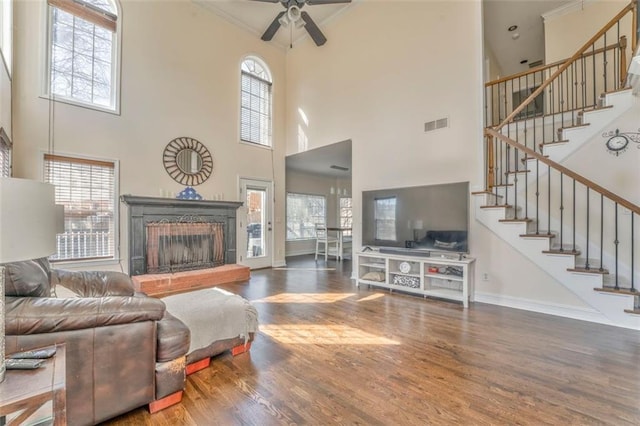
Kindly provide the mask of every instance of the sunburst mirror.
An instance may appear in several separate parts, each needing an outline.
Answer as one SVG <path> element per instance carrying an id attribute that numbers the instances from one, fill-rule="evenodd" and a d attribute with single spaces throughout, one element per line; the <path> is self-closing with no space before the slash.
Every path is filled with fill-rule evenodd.
<path id="1" fill-rule="evenodd" d="M 177 182 L 184 185 L 191 186 L 199 185 L 206 181 L 210 176 L 213 170 L 213 159 L 208 149 L 199 141 L 189 137 L 179 137 L 171 141 L 166 147 L 163 154 L 163 162 L 165 169 L 170 176 Z"/>

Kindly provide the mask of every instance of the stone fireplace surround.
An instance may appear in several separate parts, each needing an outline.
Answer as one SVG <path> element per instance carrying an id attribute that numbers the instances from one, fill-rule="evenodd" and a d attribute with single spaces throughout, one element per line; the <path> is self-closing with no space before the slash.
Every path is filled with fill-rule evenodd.
<path id="1" fill-rule="evenodd" d="M 129 275 L 134 276 L 147 274 L 145 229 L 147 223 L 163 221 L 174 222 L 185 216 L 196 216 L 204 222 L 211 223 L 222 223 L 224 230 L 224 265 L 236 264 L 236 211 L 242 204 L 241 202 L 198 200 L 186 200 L 163 198 L 123 195 L 120 200 L 128 205 L 129 252 L 128 257 Z"/>

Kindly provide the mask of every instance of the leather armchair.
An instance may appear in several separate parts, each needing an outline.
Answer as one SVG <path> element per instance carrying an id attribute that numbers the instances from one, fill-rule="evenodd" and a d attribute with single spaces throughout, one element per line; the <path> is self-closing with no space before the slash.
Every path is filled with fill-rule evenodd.
<path id="1" fill-rule="evenodd" d="M 76 272 L 51 269 L 46 259 L 5 264 L 6 352 L 11 353 L 65 342 L 66 350 L 67 421 L 71 425 L 95 424 L 149 403 L 151 408 L 157 401 L 170 396 L 171 401 L 178 402 L 185 383 L 185 356 L 189 346 L 190 333 L 186 325 L 166 312 L 163 301 L 136 292 L 128 275 L 116 272 Z M 67 293 L 67 297 L 56 297 L 56 290 Z"/>

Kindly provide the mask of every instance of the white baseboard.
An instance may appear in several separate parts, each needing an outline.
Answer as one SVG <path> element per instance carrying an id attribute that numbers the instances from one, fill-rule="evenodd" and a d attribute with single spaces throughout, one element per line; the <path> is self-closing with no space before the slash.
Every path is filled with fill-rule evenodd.
<path id="1" fill-rule="evenodd" d="M 285 252 L 286 257 L 293 256 L 307 255 L 311 254 L 315 254 L 315 248 L 311 249 L 313 250 L 304 249 L 300 250 L 289 250 Z"/>
<path id="2" fill-rule="evenodd" d="M 272 267 L 277 268 L 282 267 L 286 267 L 286 263 L 285 259 L 277 259 L 279 260 L 274 260 L 272 264 Z"/>
<path id="3" fill-rule="evenodd" d="M 496 305 L 546 314 L 609 325 L 615 325 L 602 314 L 596 310 L 586 307 L 579 307 L 552 303 L 491 293 L 475 292 L 475 301 L 478 302 Z"/>

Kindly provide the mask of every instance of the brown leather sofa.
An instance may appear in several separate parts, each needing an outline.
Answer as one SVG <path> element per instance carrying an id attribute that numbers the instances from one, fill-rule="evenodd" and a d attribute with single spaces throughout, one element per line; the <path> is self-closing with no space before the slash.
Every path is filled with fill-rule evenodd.
<path id="1" fill-rule="evenodd" d="M 136 292 L 128 275 L 116 272 L 75 272 L 52 269 L 46 259 L 5 264 L 6 354 L 64 342 L 66 350 L 66 385 L 67 419 L 69 425 L 95 424 L 149 403 L 151 412 L 180 401 L 185 382 L 185 356 L 189 347 L 190 332 L 186 325 L 166 312 L 163 301 Z M 60 285 L 77 295 L 69 297 L 55 297 Z"/>

